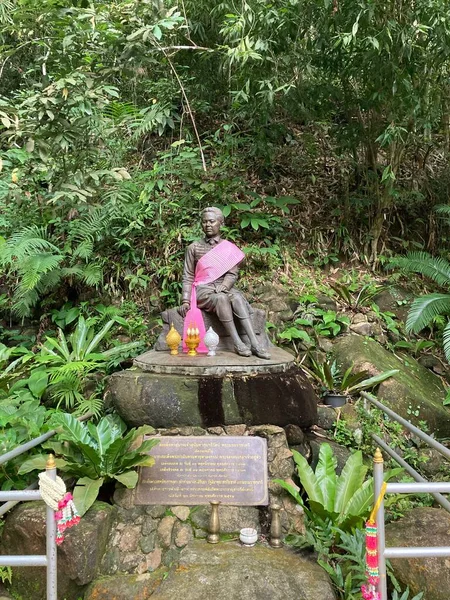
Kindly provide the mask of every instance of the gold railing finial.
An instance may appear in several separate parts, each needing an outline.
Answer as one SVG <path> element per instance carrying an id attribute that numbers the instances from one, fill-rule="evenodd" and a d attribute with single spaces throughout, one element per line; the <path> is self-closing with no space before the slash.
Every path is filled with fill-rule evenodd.
<path id="1" fill-rule="evenodd" d="M 384 461 L 381 451 L 379 447 L 378 446 L 375 452 L 373 462 L 376 463 L 383 463 Z"/>
<path id="2" fill-rule="evenodd" d="M 46 470 L 48 470 L 56 468 L 56 464 L 54 455 L 50 453 L 47 460 L 46 465 Z"/>

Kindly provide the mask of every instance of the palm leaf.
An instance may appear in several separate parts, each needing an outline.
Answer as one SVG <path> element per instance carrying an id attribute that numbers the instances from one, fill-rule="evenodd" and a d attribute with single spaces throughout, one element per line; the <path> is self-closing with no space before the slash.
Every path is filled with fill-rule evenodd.
<path id="1" fill-rule="evenodd" d="M 450 205 L 438 205 L 435 207 L 435 211 L 439 214 L 441 214 L 445 216 L 450 217 Z"/>
<path id="2" fill-rule="evenodd" d="M 417 333 L 430 324 L 434 317 L 443 314 L 450 314 L 450 295 L 437 293 L 420 297 L 414 300 L 409 311 L 406 324 L 407 331 Z"/>
<path id="3" fill-rule="evenodd" d="M 447 359 L 450 363 L 450 321 L 445 327 L 443 331 L 443 348 Z"/>
<path id="4" fill-rule="evenodd" d="M 447 287 L 450 285 L 450 263 L 446 260 L 442 258 L 432 256 L 425 252 L 412 252 L 403 257 L 396 257 L 389 262 L 389 267 L 398 267 L 404 271 L 409 272 L 415 272 L 431 279 L 440 285 Z"/>

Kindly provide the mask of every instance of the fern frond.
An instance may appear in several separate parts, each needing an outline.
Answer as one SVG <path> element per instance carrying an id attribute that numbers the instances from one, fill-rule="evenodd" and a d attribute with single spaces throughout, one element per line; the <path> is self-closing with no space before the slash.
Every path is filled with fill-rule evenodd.
<path id="1" fill-rule="evenodd" d="M 74 249 L 73 254 L 73 258 L 77 257 L 82 259 L 87 260 L 92 256 L 94 248 L 93 239 L 85 239 Z"/>
<path id="2" fill-rule="evenodd" d="M 41 280 L 43 275 L 53 270 L 58 269 L 60 264 L 64 257 L 60 255 L 41 253 L 41 254 L 30 256 L 23 260 L 20 265 L 20 270 L 19 272 L 22 276 L 19 287 L 25 292 L 34 289 Z"/>
<path id="3" fill-rule="evenodd" d="M 34 255 L 44 253 L 55 255 L 60 255 L 60 251 L 53 243 L 48 240 L 48 233 L 45 227 L 30 226 L 24 228 L 10 236 L 5 244 L 0 247 L 0 264 L 8 266 L 14 270 L 18 270 L 23 260 L 28 257 Z"/>
<path id="4" fill-rule="evenodd" d="M 419 273 L 431 279 L 440 285 L 450 287 L 450 263 L 442 258 L 434 257 L 425 252 L 412 252 L 403 257 L 398 257 L 391 260 L 388 267 L 397 267 L 406 272 L 414 272 Z"/>
<path id="5" fill-rule="evenodd" d="M 139 113 L 139 109 L 133 104 L 129 102 L 124 102 L 112 101 L 102 110 L 105 116 L 111 119 L 116 123 L 120 123 L 127 120 L 137 117 Z"/>
<path id="6" fill-rule="evenodd" d="M 449 217 L 450 217 L 450 205 L 438 205 L 435 207 L 435 211 L 439 214 Z"/>
<path id="7" fill-rule="evenodd" d="M 139 194 L 137 187 L 133 182 L 129 181 L 125 181 L 104 193 L 103 197 L 104 201 L 115 207 L 118 205 L 126 210 L 128 206 L 135 202 Z M 117 216 L 123 218 L 123 213 Z"/>
<path id="8" fill-rule="evenodd" d="M 84 399 L 79 402 L 77 407 L 73 414 L 76 416 L 82 416 L 86 414 L 91 413 L 97 418 L 101 416 L 104 407 L 102 399 L 95 395 L 91 395 L 88 399 Z"/>
<path id="9" fill-rule="evenodd" d="M 21 318 L 26 317 L 30 315 L 33 307 L 35 306 L 38 301 L 40 297 L 36 287 L 34 289 L 22 294 L 16 289 L 12 301 L 12 310 L 14 314 Z"/>
<path id="10" fill-rule="evenodd" d="M 135 129 L 134 137 L 138 139 L 147 134 L 156 131 L 161 136 L 168 127 L 172 129 L 175 127 L 174 118 L 175 114 L 170 105 L 166 104 L 161 104 L 157 102 L 149 108 L 145 108 L 141 110 L 139 115 L 134 122 L 130 123 L 131 128 Z"/>
<path id="11" fill-rule="evenodd" d="M 84 271 L 83 267 L 78 265 L 73 265 L 75 266 L 66 267 L 62 267 L 61 270 L 61 276 L 65 278 L 68 277 L 74 277 L 82 279 Z"/>
<path id="12" fill-rule="evenodd" d="M 407 317 L 406 328 L 407 331 L 417 333 L 430 324 L 433 318 L 439 315 L 446 314 L 450 314 L 450 294 L 431 294 L 415 299 L 412 304 Z"/>
<path id="13" fill-rule="evenodd" d="M 101 283 L 103 279 L 103 270 L 100 264 L 91 263 L 85 266 L 87 267 L 83 270 L 82 278 L 85 283 L 90 286 L 95 286 Z"/>
<path id="14" fill-rule="evenodd" d="M 72 377 L 77 377 L 81 374 L 88 372 L 99 367 L 99 361 L 76 361 L 74 362 L 69 362 L 57 367 L 52 367 L 48 369 L 50 376 L 50 381 L 52 384 L 56 384 L 66 380 L 67 379 L 72 379 Z"/>

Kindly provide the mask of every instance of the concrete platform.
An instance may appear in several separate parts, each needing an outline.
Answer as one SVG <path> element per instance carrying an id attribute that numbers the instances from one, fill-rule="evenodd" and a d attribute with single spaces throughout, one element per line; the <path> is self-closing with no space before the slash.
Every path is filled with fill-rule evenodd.
<path id="1" fill-rule="evenodd" d="M 254 356 L 248 357 L 242 357 L 233 352 L 223 350 L 217 352 L 216 356 L 209 356 L 202 354 L 193 357 L 183 353 L 173 356 L 169 352 L 151 350 L 137 357 L 133 364 L 143 371 L 151 373 L 181 375 L 197 377 L 208 376 L 224 376 L 231 374 L 249 375 L 275 373 L 283 373 L 290 369 L 294 366 L 294 356 L 281 349 L 273 346 L 268 349 L 271 354 L 271 359 L 261 359 Z"/>

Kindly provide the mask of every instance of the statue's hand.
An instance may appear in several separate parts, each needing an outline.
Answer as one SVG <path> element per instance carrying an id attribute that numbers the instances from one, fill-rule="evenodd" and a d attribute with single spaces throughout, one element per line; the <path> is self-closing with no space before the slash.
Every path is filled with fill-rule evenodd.
<path id="1" fill-rule="evenodd" d="M 179 308 L 177 309 L 180 315 L 184 318 L 186 315 L 190 307 L 190 303 L 188 302 L 183 302 Z"/>
<path id="2" fill-rule="evenodd" d="M 227 286 L 222 284 L 216 286 L 216 292 L 219 293 L 227 293 L 229 290 Z"/>

